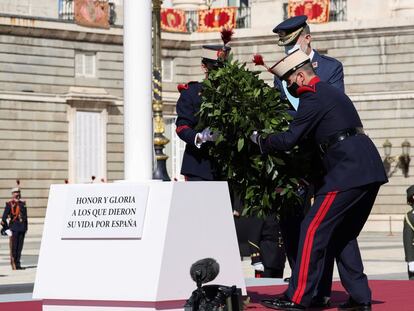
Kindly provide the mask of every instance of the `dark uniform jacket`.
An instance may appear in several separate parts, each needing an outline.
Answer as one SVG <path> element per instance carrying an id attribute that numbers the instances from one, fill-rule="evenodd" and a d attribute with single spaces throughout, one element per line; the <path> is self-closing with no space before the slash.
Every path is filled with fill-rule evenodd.
<path id="1" fill-rule="evenodd" d="M 343 67 L 342 63 L 334 58 L 324 55 L 319 54 L 318 52 L 314 50 L 314 54 L 312 59 L 312 63 L 314 70 L 316 74 L 321 80 L 330 84 L 344 92 L 344 80 Z M 282 84 L 281 80 L 279 80 L 275 75 L 274 83 L 275 87 L 280 90 L 282 98 L 286 98 Z"/>
<path id="2" fill-rule="evenodd" d="M 176 106 L 177 115 L 176 126 L 176 133 L 182 140 L 186 142 L 186 146 L 181 169 L 181 175 L 190 175 L 200 177 L 206 180 L 213 180 L 213 173 L 208 151 L 209 142 L 202 144 L 201 148 L 197 148 L 195 144 L 195 138 L 197 133 L 194 129 L 198 123 L 199 119 L 196 114 L 199 112 L 201 104 L 201 92 L 202 84 L 198 82 L 190 82 L 182 90 Z"/>
<path id="3" fill-rule="evenodd" d="M 403 236 L 405 255 L 405 260 L 406 262 L 410 262 L 414 261 L 414 217 L 413 210 L 412 210 L 406 214 L 404 221 Z"/>
<path id="4" fill-rule="evenodd" d="M 9 229 L 15 232 L 26 232 L 28 227 L 27 217 L 27 213 L 26 202 L 19 200 L 17 204 L 13 204 L 12 200 L 6 203 L 5 209 L 2 218 L 2 223 L 7 224 L 7 219 L 10 219 L 9 225 Z M 17 209 L 19 211 L 17 214 Z M 17 207 L 18 204 L 18 209 Z"/>
<path id="5" fill-rule="evenodd" d="M 251 253 L 252 263 L 258 262 L 262 262 L 265 268 L 274 269 L 284 269 L 286 258 L 284 246 L 278 222 L 275 215 L 271 215 L 263 219 L 256 219 L 256 223 L 253 227 L 254 222 L 249 224 L 252 226 L 249 238 L 249 244 Z"/>
<path id="6" fill-rule="evenodd" d="M 290 150 L 305 137 L 313 139 L 315 144 L 325 143 L 328 139 L 346 129 L 362 127 L 360 118 L 352 102 L 341 90 L 321 81 L 318 77 L 314 77 L 307 86 L 300 87 L 298 91 L 300 102 L 297 113 L 286 132 L 271 135 L 266 139 L 261 141 L 262 152 L 266 153 L 276 150 Z M 351 136 L 330 146 L 326 152 L 322 154 L 322 161 L 325 172 L 322 183 L 316 194 L 326 193 L 330 191 L 343 191 L 360 186 L 375 183 L 384 183 L 388 181 L 381 158 L 375 146 L 368 136 L 360 134 L 355 136 Z"/>

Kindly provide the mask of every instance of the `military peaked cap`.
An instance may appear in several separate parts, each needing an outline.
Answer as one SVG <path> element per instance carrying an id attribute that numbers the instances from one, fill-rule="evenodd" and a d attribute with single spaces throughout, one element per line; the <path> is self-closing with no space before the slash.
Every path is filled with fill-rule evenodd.
<path id="1" fill-rule="evenodd" d="M 306 26 L 307 25 L 306 21 L 307 19 L 307 15 L 301 15 L 293 17 L 287 19 L 278 25 L 273 29 L 273 32 L 279 35 L 278 45 L 283 46 L 291 44 L 301 33 Z"/>

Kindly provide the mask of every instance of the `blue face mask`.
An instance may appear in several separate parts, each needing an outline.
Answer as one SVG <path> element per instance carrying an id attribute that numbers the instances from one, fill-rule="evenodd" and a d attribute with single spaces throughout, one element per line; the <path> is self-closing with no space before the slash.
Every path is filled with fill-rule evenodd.
<path id="1" fill-rule="evenodd" d="M 294 45 L 289 45 L 285 46 L 285 54 L 287 54 L 288 55 L 301 48 L 299 43 Z"/>

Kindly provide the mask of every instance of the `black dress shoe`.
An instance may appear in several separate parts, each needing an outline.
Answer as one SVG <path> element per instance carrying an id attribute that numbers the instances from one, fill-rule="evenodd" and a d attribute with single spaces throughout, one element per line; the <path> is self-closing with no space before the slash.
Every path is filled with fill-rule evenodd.
<path id="1" fill-rule="evenodd" d="M 18 266 L 17 265 L 16 270 L 25 270 L 25 268 L 20 266 Z"/>
<path id="2" fill-rule="evenodd" d="M 408 276 L 409 280 L 414 280 L 414 272 L 412 272 L 408 270 Z"/>
<path id="3" fill-rule="evenodd" d="M 331 303 L 330 302 L 330 297 L 324 296 L 316 296 L 312 298 L 310 306 L 312 308 L 325 308 L 330 307 Z"/>
<path id="4" fill-rule="evenodd" d="M 371 311 L 371 303 L 359 303 L 354 300 L 350 297 L 347 302 L 341 304 L 338 308 L 338 310 L 349 311 Z"/>
<path id="5" fill-rule="evenodd" d="M 278 310 L 284 310 L 293 311 L 303 310 L 307 309 L 303 306 L 295 303 L 291 301 L 286 298 L 279 298 L 281 299 L 275 298 L 277 299 L 265 299 L 261 301 L 261 304 L 266 307 Z"/>

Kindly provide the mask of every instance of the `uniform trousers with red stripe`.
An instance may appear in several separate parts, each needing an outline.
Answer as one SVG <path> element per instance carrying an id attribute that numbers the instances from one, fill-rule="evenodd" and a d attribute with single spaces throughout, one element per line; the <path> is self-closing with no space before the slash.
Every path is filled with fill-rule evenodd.
<path id="1" fill-rule="evenodd" d="M 332 253 L 336 258 L 338 269 L 342 284 L 352 298 L 359 303 L 371 302 L 371 293 L 366 276 L 363 272 L 363 265 L 358 245 L 356 239 L 361 231 L 370 213 L 380 186 L 378 182 L 344 191 L 335 191 L 316 196 L 314 203 L 305 217 L 302 223 L 298 250 L 298 254 L 292 276 L 286 294 L 292 301 L 305 307 L 309 306 L 317 285 L 322 276 L 326 253 Z"/>

